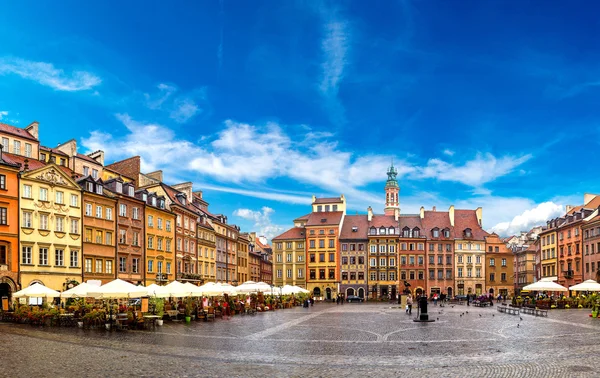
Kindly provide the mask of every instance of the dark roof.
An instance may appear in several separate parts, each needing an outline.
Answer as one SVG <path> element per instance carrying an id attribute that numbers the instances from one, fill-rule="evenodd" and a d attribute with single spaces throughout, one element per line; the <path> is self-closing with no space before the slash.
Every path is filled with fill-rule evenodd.
<path id="1" fill-rule="evenodd" d="M 339 239 L 367 239 L 367 235 L 369 226 L 368 221 L 367 215 L 347 215 L 344 219 L 344 223 L 341 230 L 340 234 Z M 356 231 L 352 230 L 356 227 Z"/>
<path id="2" fill-rule="evenodd" d="M 304 239 L 305 237 L 305 229 L 301 227 L 294 227 L 277 236 L 272 239 L 273 241 L 278 240 Z"/>
<path id="3" fill-rule="evenodd" d="M 465 229 L 470 228 L 472 233 L 472 239 L 477 240 L 484 240 L 485 237 L 489 235 L 486 231 L 482 229 L 478 222 L 476 212 L 475 210 L 455 210 L 455 239 L 464 239 L 463 233 Z"/>
<path id="4" fill-rule="evenodd" d="M 340 199 L 342 198 L 334 197 L 332 198 L 316 198 L 314 202 L 312 203 L 317 204 L 323 204 L 338 203 L 342 203 L 344 202 Z"/>
<path id="5" fill-rule="evenodd" d="M 305 215 L 297 218 L 293 220 L 295 221 L 308 220 L 308 219 L 311 214 L 312 213 L 309 213 Z"/>
<path id="6" fill-rule="evenodd" d="M 0 132 L 6 133 L 9 134 L 23 138 L 32 140 L 38 142 L 38 139 L 34 137 L 34 136 L 24 129 L 20 128 L 10 125 L 4 123 L 0 123 Z"/>
<path id="7" fill-rule="evenodd" d="M 52 148 L 44 146 L 40 146 L 40 150 L 44 151 L 48 151 L 58 155 L 63 155 L 61 156 L 70 157 L 67 154 L 55 148 Z"/>
<path id="8" fill-rule="evenodd" d="M 420 230 L 424 230 L 424 228 L 421 221 L 420 215 L 403 215 L 405 216 L 400 216 L 399 221 L 399 226 L 400 232 L 406 227 L 410 227 L 408 228 L 413 229 L 416 227 L 420 229 Z M 422 234 L 423 236 L 427 236 L 423 233 Z"/>
<path id="9" fill-rule="evenodd" d="M 306 224 L 306 226 L 316 226 L 335 225 L 339 225 L 343 216 L 343 212 L 340 211 L 336 212 L 315 212 L 310 215 Z"/>
<path id="10" fill-rule="evenodd" d="M 35 159 L 9 153 L 2 152 L 3 160 L 10 164 L 17 164 L 21 166 L 20 170 L 23 171 L 25 163 L 25 160 L 28 160 L 28 170 L 35 170 L 39 168 L 44 167 L 46 163 Z"/>
<path id="11" fill-rule="evenodd" d="M 87 161 L 97 165 L 102 165 L 101 163 L 92 158 L 88 156 L 83 154 L 78 153 L 77 152 L 76 157 Z"/>
<path id="12" fill-rule="evenodd" d="M 174 204 L 186 209 L 187 210 L 194 213 L 198 213 L 198 208 L 193 205 L 190 198 L 186 198 L 185 205 L 180 201 L 181 197 L 177 195 L 183 193 L 163 183 L 160 183 L 165 192 Z"/>

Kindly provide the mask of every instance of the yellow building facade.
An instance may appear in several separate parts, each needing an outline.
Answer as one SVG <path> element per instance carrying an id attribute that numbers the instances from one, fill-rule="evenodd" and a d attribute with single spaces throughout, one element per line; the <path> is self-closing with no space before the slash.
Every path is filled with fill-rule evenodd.
<path id="1" fill-rule="evenodd" d="M 558 280 L 557 257 L 557 233 L 556 229 L 549 229 L 541 232 L 539 237 L 541 248 L 541 278 L 554 278 L 554 280 Z"/>
<path id="2" fill-rule="evenodd" d="M 273 241 L 274 254 L 273 269 L 273 284 L 276 286 L 293 285 L 306 288 L 306 241 L 304 233 L 304 228 L 295 227 L 272 239 Z"/>
<path id="3" fill-rule="evenodd" d="M 20 236 L 20 279 L 22 287 L 29 287 L 32 283 L 39 282 L 52 289 L 63 291 L 71 281 L 81 282 L 82 278 L 81 260 L 82 242 L 81 232 L 82 226 L 81 190 L 78 184 L 56 164 L 45 165 L 38 161 L 31 161 L 24 164 L 20 179 L 20 207 L 21 213 Z"/>
<path id="4" fill-rule="evenodd" d="M 197 241 L 198 249 L 198 272 L 201 276 L 204 282 L 216 282 L 216 254 L 215 250 L 216 246 L 216 238 L 214 229 L 209 223 L 206 216 L 201 216 L 197 226 L 198 230 L 197 233 L 198 237 Z"/>

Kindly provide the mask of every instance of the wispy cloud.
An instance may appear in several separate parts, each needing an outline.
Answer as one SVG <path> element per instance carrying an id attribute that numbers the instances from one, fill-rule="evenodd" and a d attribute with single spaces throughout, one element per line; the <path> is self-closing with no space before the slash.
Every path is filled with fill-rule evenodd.
<path id="1" fill-rule="evenodd" d="M 206 88 L 200 88 L 189 92 L 177 94 L 179 90 L 176 86 L 169 84 L 162 83 L 157 86 L 158 92 L 152 94 L 148 93 L 144 93 L 144 105 L 150 109 L 162 111 L 167 113 L 170 119 L 178 123 L 185 123 L 197 115 L 201 114 L 207 105 L 206 94 Z"/>
<path id="2" fill-rule="evenodd" d="M 474 187 L 478 187 L 495 180 L 499 177 L 504 176 L 510 173 L 517 167 L 523 164 L 533 157 L 529 154 L 520 156 L 511 156 L 509 155 L 497 158 L 490 153 L 482 154 L 480 153 L 472 160 L 466 162 L 462 165 L 455 165 L 439 159 L 430 159 L 425 167 L 419 168 L 413 176 L 417 178 L 432 178 L 444 181 L 450 181 L 457 182 Z"/>
<path id="3" fill-rule="evenodd" d="M 515 235 L 522 231 L 528 231 L 535 226 L 544 225 L 547 220 L 554 218 L 563 214 L 565 210 L 565 206 L 552 202 L 545 202 L 526 210 L 513 218 L 509 221 L 498 223 L 490 229 L 491 232 L 495 232 L 500 235 L 503 236 Z"/>
<path id="4" fill-rule="evenodd" d="M 253 221 L 259 235 L 263 235 L 270 240 L 286 229 L 281 226 L 272 223 L 271 216 L 275 211 L 271 208 L 264 206 L 259 211 L 243 208 L 238 209 L 234 211 L 233 215 L 247 220 Z"/>
<path id="5" fill-rule="evenodd" d="M 0 111 L 0 120 L 1 120 L 9 114 L 8 111 Z"/>
<path id="6" fill-rule="evenodd" d="M 171 95 L 177 91 L 177 88 L 171 85 L 162 83 L 157 86 L 159 93 L 156 95 L 152 95 L 148 93 L 143 93 L 146 100 L 146 106 L 151 109 L 160 109 L 165 101 L 167 101 L 171 96 Z"/>
<path id="7" fill-rule="evenodd" d="M 6 58 L 0 58 L 0 74 L 15 74 L 25 79 L 32 80 L 44 85 L 60 91 L 77 91 L 88 90 L 99 85 L 103 81 L 96 75 L 86 71 L 74 70 L 71 72 L 66 72 L 62 69 L 55 68 L 52 63 L 30 61 L 19 58 L 4 57 Z"/>
<path id="8" fill-rule="evenodd" d="M 170 114 L 170 118 L 179 123 L 185 123 L 201 111 L 201 110 L 192 98 L 177 98 L 174 103 L 174 108 Z"/>
<path id="9" fill-rule="evenodd" d="M 449 149 L 446 149 L 442 152 L 446 155 L 452 157 L 455 153 L 454 151 Z"/>

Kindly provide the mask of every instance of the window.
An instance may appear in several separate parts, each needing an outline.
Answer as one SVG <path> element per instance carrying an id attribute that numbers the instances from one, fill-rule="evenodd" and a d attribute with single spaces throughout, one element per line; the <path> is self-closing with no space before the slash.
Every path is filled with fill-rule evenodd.
<path id="1" fill-rule="evenodd" d="M 477 264 L 481 264 L 481 256 L 477 255 L 479 256 L 476 256 L 476 262 Z"/>
<path id="2" fill-rule="evenodd" d="M 157 228 L 160 230 L 162 230 L 163 226 L 162 228 L 162 218 L 157 218 Z"/>
<path id="3" fill-rule="evenodd" d="M 55 231 L 58 232 L 64 232 L 64 218 L 62 217 L 56 217 L 56 227 Z"/>
<path id="4" fill-rule="evenodd" d="M 5 152 L 9 152 L 9 139 L 4 137 L 2 139 L 2 151 Z"/>
<path id="5" fill-rule="evenodd" d="M 177 215 L 176 221 L 176 225 L 179 227 L 181 227 L 181 215 Z"/>
<path id="6" fill-rule="evenodd" d="M 329 248 L 334 248 L 335 246 L 335 240 L 333 239 L 329 239 Z"/>
<path id="7" fill-rule="evenodd" d="M 30 212 L 25 212 L 24 210 L 23 215 L 23 227 L 30 228 L 32 228 L 32 213 Z"/>
<path id="8" fill-rule="evenodd" d="M 433 265 L 434 263 L 434 256 L 432 255 L 430 256 L 429 257 L 429 264 Z"/>
<path id="9" fill-rule="evenodd" d="M 153 227 L 153 217 L 152 215 L 148 215 L 148 225 L 149 227 Z"/>
<path id="10" fill-rule="evenodd" d="M 467 264 L 471 264 L 472 262 L 472 256 L 468 255 L 470 256 L 467 256 Z"/>
<path id="11" fill-rule="evenodd" d="M 64 204 L 64 193 L 60 191 L 57 191 L 56 194 L 56 203 L 59 204 Z"/>
<path id="12" fill-rule="evenodd" d="M 124 257 L 119 257 L 119 272 L 126 272 L 126 258 Z"/>
<path id="13" fill-rule="evenodd" d="M 24 246 L 23 248 L 22 246 L 22 263 L 25 264 L 32 264 L 32 247 L 28 246 Z"/>
<path id="14" fill-rule="evenodd" d="M 126 217 L 127 215 L 127 205 L 123 204 L 120 204 L 119 209 L 119 215 L 123 217 Z"/>
<path id="15" fill-rule="evenodd" d="M 32 198 L 32 187 L 29 185 L 23 185 L 23 197 L 26 198 Z"/>
<path id="16" fill-rule="evenodd" d="M 376 258 L 371 258 L 370 261 L 370 265 L 371 267 L 375 267 L 376 265 Z"/>
<path id="17" fill-rule="evenodd" d="M 46 214 L 40 214 L 40 226 L 39 228 L 43 230 L 47 230 L 49 229 L 48 220 L 48 215 Z"/>
<path id="18" fill-rule="evenodd" d="M 112 232 L 106 232 L 105 237 L 105 244 L 108 245 L 112 245 Z"/>
<path id="19" fill-rule="evenodd" d="M 439 237 L 439 230 L 437 229 L 435 229 L 431 232 L 433 233 L 433 237 L 435 237 L 435 238 Z"/>
<path id="20" fill-rule="evenodd" d="M 13 143 L 13 153 L 16 154 L 21 155 L 21 142 L 16 140 L 14 140 Z"/>
<path id="21" fill-rule="evenodd" d="M 166 241 L 166 251 L 169 252 L 171 251 L 171 241 L 172 240 L 168 239 Z"/>
<path id="22" fill-rule="evenodd" d="M 148 272 L 152 273 L 153 271 L 153 260 L 148 260 Z"/>
<path id="23" fill-rule="evenodd" d="M 103 213 L 102 208 L 101 206 L 96 206 L 96 217 L 98 218 L 102 218 Z"/>
<path id="24" fill-rule="evenodd" d="M 490 258 L 489 263 L 490 266 L 495 266 L 495 260 L 494 258 Z"/>
<path id="25" fill-rule="evenodd" d="M 92 169 L 92 177 L 95 179 L 99 178 L 98 177 L 98 170 L 96 169 Z"/>
<path id="26" fill-rule="evenodd" d="M 39 193 L 39 200 L 43 201 L 47 201 L 48 199 L 48 190 L 45 188 L 40 188 Z"/>
<path id="27" fill-rule="evenodd" d="M 424 263 L 424 257 L 422 256 L 418 256 L 418 263 L 419 265 L 423 265 Z"/>
<path id="28" fill-rule="evenodd" d="M 128 195 L 132 197 L 134 196 L 134 190 L 133 186 L 130 185 L 128 188 Z"/>
<path id="29" fill-rule="evenodd" d="M 315 240 L 310 240 L 309 243 L 309 248 L 315 248 Z"/>
<path id="30" fill-rule="evenodd" d="M 490 273 L 490 281 L 495 281 L 495 273 Z"/>
<path id="31" fill-rule="evenodd" d="M 126 244 L 126 230 L 121 230 L 123 229 L 119 230 L 119 243 L 124 244 Z"/>
<path id="32" fill-rule="evenodd" d="M 97 259 L 96 262 L 96 273 L 102 273 L 103 265 L 103 260 L 101 259 Z"/>
<path id="33" fill-rule="evenodd" d="M 86 258 L 85 261 L 85 268 L 84 268 L 86 273 L 91 273 L 92 271 L 92 259 L 90 258 Z"/>
<path id="34" fill-rule="evenodd" d="M 507 266 L 507 260 L 508 259 L 504 258 L 502 260 L 502 266 L 505 267 Z"/>
<path id="35" fill-rule="evenodd" d="M 463 268 L 460 267 L 456 270 L 458 270 L 458 277 L 461 278 L 463 277 Z"/>
<path id="36" fill-rule="evenodd" d="M 32 145 L 28 143 L 25 143 L 25 156 L 27 157 L 31 157 L 32 153 Z"/>
<path id="37" fill-rule="evenodd" d="M 292 269 L 287 269 L 287 278 L 292 278 Z"/>
<path id="38" fill-rule="evenodd" d="M 292 254 L 290 253 L 288 253 L 286 257 L 286 262 L 292 262 Z"/>
<path id="39" fill-rule="evenodd" d="M 139 246 L 139 232 L 133 232 L 132 245 L 135 246 Z"/>
<path id="40" fill-rule="evenodd" d="M 88 176 L 89 174 L 89 167 L 85 166 L 83 168 L 83 174 L 84 176 Z"/>
<path id="41" fill-rule="evenodd" d="M 335 253 L 329 253 L 329 262 L 334 262 L 335 260 Z"/>
<path id="42" fill-rule="evenodd" d="M 133 210 L 133 219 L 139 219 L 139 209 L 136 207 L 134 207 Z"/>
<path id="43" fill-rule="evenodd" d="M 380 276 L 379 279 L 383 281 L 385 281 L 387 278 L 387 273 L 385 272 L 380 272 Z"/>
<path id="44" fill-rule="evenodd" d="M 55 252 L 55 265 L 58 266 L 64 266 L 64 250 L 60 249 L 56 249 Z"/>
<path id="45" fill-rule="evenodd" d="M 501 281 L 506 281 L 506 278 L 507 274 L 505 273 L 501 273 Z"/>
<path id="46" fill-rule="evenodd" d="M 325 244 L 325 240 L 321 239 L 320 241 L 319 239 L 319 248 L 324 248 Z"/>
<path id="47" fill-rule="evenodd" d="M 171 222 L 172 221 L 168 220 L 166 222 L 166 231 L 171 231 Z"/>
<path id="48" fill-rule="evenodd" d="M 134 273 L 138 273 L 139 265 L 139 258 L 135 258 L 133 259 L 132 260 L 132 272 Z"/>
<path id="49" fill-rule="evenodd" d="M 105 273 L 110 274 L 112 274 L 112 270 L 113 262 L 112 260 L 106 260 L 105 263 Z"/>
<path id="50" fill-rule="evenodd" d="M 48 249 L 46 248 L 40 248 L 39 251 L 39 264 L 42 265 L 48 265 Z"/>
<path id="51" fill-rule="evenodd" d="M 0 248 L 0 265 L 7 265 L 7 261 L 6 246 L 1 245 Z"/>
<path id="52" fill-rule="evenodd" d="M 78 196 L 76 195 L 71 195 L 71 207 L 78 207 Z"/>
<path id="53" fill-rule="evenodd" d="M 380 264 L 378 265 L 382 266 L 386 266 L 386 258 L 380 258 Z"/>

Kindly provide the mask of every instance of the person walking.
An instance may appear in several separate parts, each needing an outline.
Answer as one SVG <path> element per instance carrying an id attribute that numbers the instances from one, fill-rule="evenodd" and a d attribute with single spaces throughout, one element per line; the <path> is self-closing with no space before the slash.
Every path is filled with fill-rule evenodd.
<path id="1" fill-rule="evenodd" d="M 412 296 L 413 295 L 409 294 L 407 296 L 407 306 L 406 313 L 410 315 L 412 313 L 412 309 L 413 301 Z"/>

